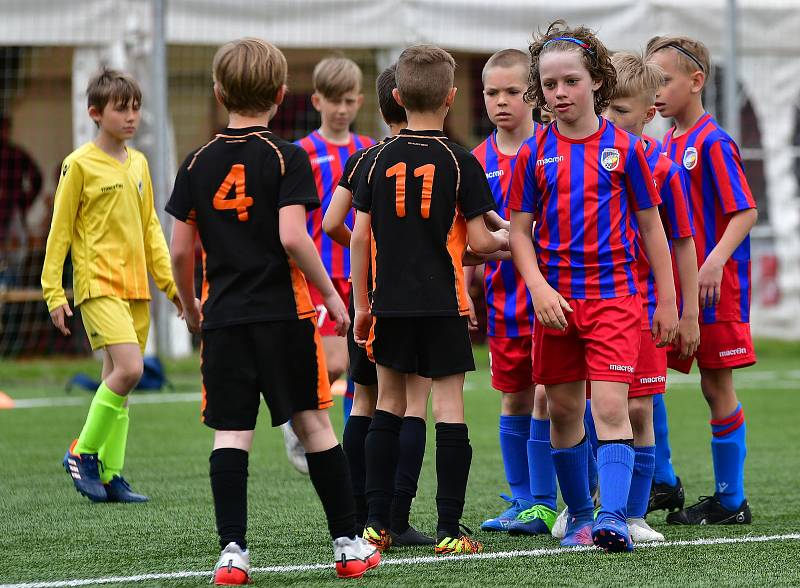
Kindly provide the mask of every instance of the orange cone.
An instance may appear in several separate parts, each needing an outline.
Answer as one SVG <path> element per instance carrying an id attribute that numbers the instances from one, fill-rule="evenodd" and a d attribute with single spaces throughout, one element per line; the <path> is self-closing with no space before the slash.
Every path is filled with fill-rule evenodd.
<path id="1" fill-rule="evenodd" d="M 12 409 L 15 404 L 13 400 L 9 395 L 4 392 L 0 391 L 0 409 Z"/>

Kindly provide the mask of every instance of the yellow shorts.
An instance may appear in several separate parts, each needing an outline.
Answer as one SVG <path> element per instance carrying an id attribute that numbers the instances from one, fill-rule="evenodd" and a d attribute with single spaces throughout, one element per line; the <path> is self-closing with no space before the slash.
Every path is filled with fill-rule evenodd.
<path id="1" fill-rule="evenodd" d="M 146 346 L 150 323 L 149 300 L 126 300 L 116 297 L 108 296 L 88 299 L 81 303 L 80 308 L 81 315 L 92 350 L 98 349 L 110 345 L 125 343 L 135 343 L 139 345 L 143 354 Z"/>

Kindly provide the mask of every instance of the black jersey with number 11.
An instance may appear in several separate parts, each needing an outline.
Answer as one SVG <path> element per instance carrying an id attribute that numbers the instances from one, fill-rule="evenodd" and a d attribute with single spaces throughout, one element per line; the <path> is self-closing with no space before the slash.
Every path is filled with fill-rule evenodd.
<path id="1" fill-rule="evenodd" d="M 371 215 L 373 266 L 374 270 L 372 314 L 376 316 L 456 316 L 468 314 L 467 293 L 463 278 L 462 258 L 466 245 L 466 221 L 495 208 L 494 200 L 481 165 L 471 153 L 449 139 L 440 131 L 415 131 L 406 129 L 393 138 L 370 150 L 354 198 L 354 208 Z"/>

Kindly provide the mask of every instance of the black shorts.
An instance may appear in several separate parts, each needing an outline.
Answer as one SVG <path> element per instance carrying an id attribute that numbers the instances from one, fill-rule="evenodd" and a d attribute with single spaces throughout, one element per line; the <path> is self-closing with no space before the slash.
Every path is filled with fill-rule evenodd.
<path id="1" fill-rule="evenodd" d="M 367 346 L 368 355 L 378 364 L 405 373 L 415 373 L 423 377 L 438 378 L 474 370 L 475 368 L 468 328 L 468 317 L 375 317 Z"/>
<path id="2" fill-rule="evenodd" d="M 294 413 L 305 410 L 325 409 L 333 405 L 322 345 L 315 318 L 308 319 L 252 323 L 202 331 L 201 366 L 203 384 L 202 421 L 211 428 L 218 430 L 251 430 L 255 428 L 261 396 L 265 399 L 270 411 L 272 426 L 278 426 L 289 420 Z"/>
<path id="3" fill-rule="evenodd" d="M 353 326 L 355 314 L 353 294 L 351 289 L 349 301 L 349 314 L 351 321 L 351 325 L 347 333 L 347 340 L 349 359 L 348 375 L 355 383 L 366 386 L 377 385 L 377 375 L 375 363 L 370 360 L 365 349 L 359 346 L 355 342 L 353 332 Z"/>

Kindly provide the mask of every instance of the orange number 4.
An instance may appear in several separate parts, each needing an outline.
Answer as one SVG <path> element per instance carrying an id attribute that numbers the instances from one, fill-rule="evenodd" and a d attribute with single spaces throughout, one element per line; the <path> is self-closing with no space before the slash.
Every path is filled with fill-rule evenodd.
<path id="1" fill-rule="evenodd" d="M 435 164 L 425 164 L 414 169 L 414 176 L 417 177 L 423 176 L 423 181 L 421 197 L 421 216 L 424 218 L 429 218 L 432 192 L 435 169 Z M 405 198 L 406 188 L 405 184 L 406 180 L 406 162 L 400 162 L 386 170 L 386 178 L 396 176 L 396 212 L 398 217 L 405 217 L 406 213 Z"/>
<path id="2" fill-rule="evenodd" d="M 234 164 L 219 187 L 213 199 L 214 208 L 218 210 L 228 210 L 235 209 L 237 212 L 238 220 L 243 222 L 249 219 L 247 208 L 254 204 L 253 198 L 246 195 L 245 178 L 245 168 L 243 164 Z M 231 188 L 235 186 L 235 198 L 228 198 Z"/>

